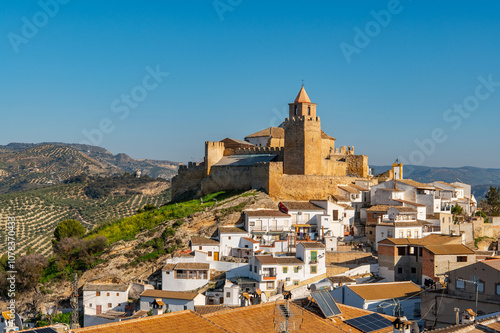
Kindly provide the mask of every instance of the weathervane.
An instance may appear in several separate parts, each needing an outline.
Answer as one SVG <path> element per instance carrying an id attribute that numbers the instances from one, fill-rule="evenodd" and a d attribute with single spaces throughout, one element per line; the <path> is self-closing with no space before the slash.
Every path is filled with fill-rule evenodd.
<path id="1" fill-rule="evenodd" d="M 304 87 L 304 80 L 302 78 L 302 87 Z"/>

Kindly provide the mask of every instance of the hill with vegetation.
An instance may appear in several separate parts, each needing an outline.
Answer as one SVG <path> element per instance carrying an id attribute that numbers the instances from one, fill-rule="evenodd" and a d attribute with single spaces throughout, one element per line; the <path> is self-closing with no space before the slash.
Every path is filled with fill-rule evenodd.
<path id="1" fill-rule="evenodd" d="M 38 188 L 13 192 L 0 195 L 0 214 L 1 228 L 5 229 L 6 218 L 11 216 L 16 218 L 18 253 L 22 253 L 31 248 L 34 251 L 46 255 L 51 253 L 51 240 L 56 225 L 64 219 L 75 219 L 79 221 L 89 230 L 98 225 L 136 214 L 136 211 L 147 205 L 152 205 L 158 207 L 168 202 L 170 198 L 169 182 L 163 179 L 154 179 L 147 176 L 139 178 L 129 174 L 114 176 L 89 176 L 84 174 L 77 176 L 72 176 L 59 184 Z M 2 236 L 0 252 L 5 252 L 5 240 Z"/>
<path id="2" fill-rule="evenodd" d="M 180 163 L 175 162 L 145 159 L 134 159 L 123 153 L 115 155 L 101 147 L 79 144 L 53 143 L 41 143 L 37 144 L 25 143 L 12 143 L 0 147 L 0 179 L 11 179 L 18 183 L 25 181 L 31 183 L 33 178 L 38 178 L 37 184 L 50 184 L 84 172 L 90 175 L 107 175 L 120 174 L 124 172 L 134 173 L 140 171 L 142 175 L 147 175 L 151 177 L 169 179 L 176 175 Z M 11 190 L 19 189 L 15 187 Z"/>
<path id="3" fill-rule="evenodd" d="M 405 178 L 425 183 L 436 181 L 442 181 L 451 183 L 456 181 L 460 181 L 472 185 L 472 190 L 477 200 L 482 199 L 491 186 L 496 187 L 500 187 L 500 169 L 469 167 L 452 168 L 444 167 L 433 167 L 410 165 L 404 165 L 403 174 Z M 382 173 L 392 168 L 392 166 L 371 166 L 374 175 Z"/>
<path id="4" fill-rule="evenodd" d="M 88 232 L 83 237 L 80 230 L 74 235 L 68 235 L 68 227 L 55 233 L 53 254 L 47 259 L 32 251 L 25 252 L 16 260 L 19 267 L 18 276 L 22 277 L 18 284 L 19 297 L 16 301 L 17 309 L 21 312 L 46 302 L 64 299 L 70 296 L 73 274 L 78 273 L 80 286 L 87 281 L 118 279 L 124 282 L 135 282 L 139 280 L 154 280 L 160 278 L 164 261 L 177 253 L 188 250 L 190 237 L 199 235 L 209 237 L 214 235 L 218 226 L 242 224 L 242 210 L 254 208 L 275 208 L 277 204 L 270 199 L 265 193 L 253 190 L 245 192 L 219 192 L 207 195 L 201 199 L 167 204 L 158 208 L 147 207 L 134 215 L 105 223 Z M 6 285 L 2 276 L 5 272 L 5 260 L 0 258 L 0 294 L 5 291 Z M 24 270 L 32 272 L 25 277 Z"/>

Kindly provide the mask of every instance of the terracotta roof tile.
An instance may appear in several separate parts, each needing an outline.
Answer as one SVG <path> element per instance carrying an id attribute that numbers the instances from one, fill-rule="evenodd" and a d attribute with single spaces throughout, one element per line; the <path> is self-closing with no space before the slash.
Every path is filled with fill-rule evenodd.
<path id="1" fill-rule="evenodd" d="M 214 239 L 196 236 L 192 236 L 194 237 L 191 237 L 191 244 L 194 245 L 218 245 L 220 244 L 219 241 L 218 241 Z"/>
<path id="2" fill-rule="evenodd" d="M 302 86 L 295 100 L 294 99 L 294 103 L 311 103 L 311 102 L 306 92 L 304 87 Z"/>
<path id="3" fill-rule="evenodd" d="M 435 255 L 448 255 L 469 254 L 475 254 L 475 252 L 464 245 L 462 244 L 446 244 L 442 245 L 427 245 L 424 247 Z"/>
<path id="4" fill-rule="evenodd" d="M 276 303 L 272 302 L 230 310 L 204 315 L 205 318 L 218 325 L 232 332 L 245 333 L 275 333 L 276 331 L 274 322 Z M 341 333 L 342 331 L 336 328 L 333 323 L 322 318 L 308 311 L 303 309 L 290 302 L 290 308 L 292 313 L 298 313 L 302 312 L 302 321 L 299 332 L 330 332 Z"/>
<path id="5" fill-rule="evenodd" d="M 418 207 L 426 207 L 426 205 L 416 203 L 411 201 L 399 199 L 392 199 L 395 201 L 411 205 Z"/>
<path id="6" fill-rule="evenodd" d="M 325 247 L 325 245 L 319 242 L 298 242 L 297 247 L 300 244 L 304 246 L 304 248 L 317 249 L 324 249 Z"/>
<path id="7" fill-rule="evenodd" d="M 229 332 L 190 310 L 186 310 L 177 312 L 128 320 L 107 324 L 88 327 L 74 330 L 75 333 L 83 332 L 108 333 L 161 333 L 168 332 L 175 333 L 198 332 L 210 333 Z"/>
<path id="8" fill-rule="evenodd" d="M 190 262 L 187 262 L 183 263 L 178 263 L 175 267 L 174 269 L 177 270 L 179 269 L 184 270 L 191 270 L 189 269 L 196 270 L 209 270 L 210 268 L 210 264 L 206 263 L 198 263 Z"/>
<path id="9" fill-rule="evenodd" d="M 339 185 L 338 188 L 345 191 L 349 193 L 358 194 L 361 192 L 359 190 L 355 188 L 350 185 Z"/>
<path id="10" fill-rule="evenodd" d="M 245 213 L 251 217 L 290 217 L 290 215 L 282 212 L 278 210 L 247 210 L 243 212 Z"/>
<path id="11" fill-rule="evenodd" d="M 259 243 L 259 241 L 253 239 L 248 237 L 244 237 L 242 238 L 250 242 L 256 244 L 254 243 Z"/>
<path id="12" fill-rule="evenodd" d="M 204 315 L 216 312 L 228 310 L 236 308 L 239 308 L 239 306 L 223 305 L 201 305 L 199 306 L 195 306 L 195 312 L 201 315 Z"/>
<path id="13" fill-rule="evenodd" d="M 247 234 L 248 232 L 241 228 L 233 226 L 223 226 L 219 227 L 219 233 L 234 234 Z"/>
<path id="14" fill-rule="evenodd" d="M 350 184 L 348 185 L 360 191 L 370 191 L 370 189 L 354 184 Z"/>
<path id="15" fill-rule="evenodd" d="M 347 285 L 346 287 L 350 289 L 361 297 L 366 300 L 372 300 L 393 299 L 397 298 L 410 297 L 420 292 L 421 288 L 414 283 L 410 281 L 405 281 L 403 282 L 393 282 L 373 283 L 354 285 Z"/>
<path id="16" fill-rule="evenodd" d="M 253 148 L 258 147 L 246 141 L 235 139 L 227 138 L 220 141 L 224 143 L 225 148 L 233 148 L 231 149 L 240 148 Z"/>
<path id="17" fill-rule="evenodd" d="M 168 299 L 172 299 L 193 300 L 197 295 L 198 297 L 198 293 L 194 292 L 188 292 L 170 291 L 151 289 L 150 289 L 143 291 L 140 295 L 140 296 L 157 298 Z"/>
<path id="18" fill-rule="evenodd" d="M 265 129 L 249 135 L 244 138 L 248 138 L 265 137 L 280 138 L 284 138 L 284 129 L 279 127 L 270 127 Z"/>
<path id="19" fill-rule="evenodd" d="M 410 179 L 400 179 L 402 180 L 397 180 L 394 182 L 399 182 L 412 186 L 416 188 L 423 189 L 435 189 L 435 187 L 431 185 L 423 183 L 418 182 Z"/>
<path id="20" fill-rule="evenodd" d="M 336 140 L 336 139 L 326 134 L 325 132 L 321 131 L 321 139 Z"/>
<path id="21" fill-rule="evenodd" d="M 375 205 L 365 210 L 368 212 L 386 212 L 392 206 L 386 205 Z"/>
<path id="22" fill-rule="evenodd" d="M 324 209 L 308 201 L 289 201 L 285 202 L 281 202 L 290 210 L 306 210 L 304 211 L 311 210 L 320 210 L 324 211 Z"/>
<path id="23" fill-rule="evenodd" d="M 128 289 L 128 285 L 124 284 L 94 284 L 86 283 L 85 285 L 84 283 L 82 290 L 85 291 L 125 291 Z"/>

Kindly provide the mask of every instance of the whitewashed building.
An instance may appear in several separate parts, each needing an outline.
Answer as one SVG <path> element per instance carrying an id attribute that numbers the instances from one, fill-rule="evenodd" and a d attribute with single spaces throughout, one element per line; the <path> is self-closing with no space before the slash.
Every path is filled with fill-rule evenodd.
<path id="1" fill-rule="evenodd" d="M 166 313 L 167 312 L 172 312 L 186 310 L 190 310 L 195 311 L 194 307 L 198 305 L 205 305 L 205 296 L 201 294 L 194 292 L 165 291 L 165 290 L 146 290 L 140 294 L 140 310 L 145 311 L 153 310 L 155 301 L 161 305 L 162 307 L 160 312 Z"/>
<path id="2" fill-rule="evenodd" d="M 325 246 L 319 242 L 298 242 L 296 249 L 296 257 L 265 255 L 258 255 L 249 260 L 249 277 L 257 281 L 259 288 L 263 291 L 281 293 L 286 286 L 297 285 L 302 281 L 313 278 L 326 273 L 325 260 Z"/>
<path id="3" fill-rule="evenodd" d="M 218 234 L 220 246 L 220 256 L 237 256 L 238 254 L 237 248 L 240 248 L 241 238 L 249 236 L 249 233 L 245 230 L 239 227 L 233 226 L 227 226 L 223 227 L 218 227 Z"/>
<path id="4" fill-rule="evenodd" d="M 210 267 L 210 263 L 186 262 L 180 262 L 178 263 L 167 263 L 162 270 L 162 290 L 167 291 L 191 291 L 202 287 L 208 284 L 210 278 L 209 273 Z"/>
<path id="5" fill-rule="evenodd" d="M 93 284 L 87 283 L 82 287 L 83 293 L 84 321 L 84 327 L 110 322 L 105 320 L 99 320 L 98 316 L 110 311 L 121 312 L 125 317 L 125 310 L 129 297 L 130 285 L 124 284 Z"/>
<path id="6" fill-rule="evenodd" d="M 211 238 L 199 237 L 192 237 L 190 242 L 191 244 L 191 251 L 198 251 L 202 252 L 207 253 L 207 260 L 219 261 L 220 245 L 219 241 Z"/>

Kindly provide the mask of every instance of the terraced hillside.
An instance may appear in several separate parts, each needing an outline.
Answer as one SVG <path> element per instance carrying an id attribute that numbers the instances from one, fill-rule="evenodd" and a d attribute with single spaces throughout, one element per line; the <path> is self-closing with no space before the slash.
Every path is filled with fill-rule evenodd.
<path id="1" fill-rule="evenodd" d="M 143 178 L 138 179 L 130 175 L 121 177 L 94 178 L 89 180 L 56 185 L 32 190 L 14 192 L 0 195 L 0 230 L 6 230 L 5 225 L 8 217 L 13 216 L 16 220 L 18 249 L 15 253 L 22 254 L 30 247 L 43 254 L 49 254 L 51 250 L 51 240 L 55 227 L 60 221 L 70 218 L 79 220 L 89 230 L 98 224 L 114 220 L 135 214 L 137 210 L 147 204 L 158 206 L 165 204 L 169 199 L 169 183 L 163 180 Z M 0 232 L 0 253 L 5 252 L 5 233 Z M 102 186 L 106 191 L 98 193 L 89 191 L 89 187 Z"/>
<path id="2" fill-rule="evenodd" d="M 69 144 L 57 142 L 45 143 L 31 144 L 23 143 L 11 143 L 5 146 L 0 146 L 0 155 L 2 150 L 13 151 L 21 151 L 40 146 L 60 146 L 74 148 L 83 155 L 89 157 L 94 161 L 99 163 L 102 168 L 111 170 L 116 169 L 120 169 L 126 172 L 133 173 L 140 170 L 143 175 L 148 175 L 154 178 L 160 178 L 169 179 L 176 175 L 180 163 L 166 160 L 134 159 L 123 153 L 114 155 L 105 149 L 101 147 L 89 145 L 77 144 Z"/>
<path id="3" fill-rule="evenodd" d="M 117 167 L 104 164 L 86 155 L 71 147 L 58 145 L 49 145 L 39 145 L 20 150 L 4 149 L 0 150 L 0 193 L 4 193 L 21 190 L 32 189 L 42 186 L 48 186 L 59 183 L 73 176 L 83 173 L 91 175 L 101 175 L 106 176 L 123 173 L 123 171 Z"/>

